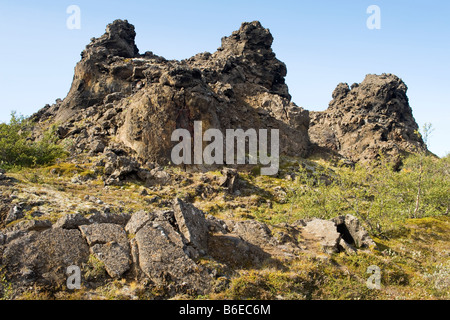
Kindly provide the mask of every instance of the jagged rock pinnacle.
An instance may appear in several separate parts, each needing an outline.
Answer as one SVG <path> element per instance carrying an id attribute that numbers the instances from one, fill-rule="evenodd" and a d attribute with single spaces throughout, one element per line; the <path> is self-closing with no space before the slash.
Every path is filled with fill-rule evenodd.
<path id="1" fill-rule="evenodd" d="M 408 88 L 403 81 L 395 75 L 389 74 L 376 75 L 368 74 L 362 83 L 352 85 L 350 89 L 347 83 L 340 83 L 332 94 L 333 99 L 325 112 L 311 112 L 311 119 L 309 133 L 312 142 L 321 147 L 338 152 L 341 155 L 354 161 L 372 161 L 379 157 L 380 153 L 398 161 L 403 153 L 420 151 L 426 148 L 421 138 L 416 134 L 418 127 L 413 116 L 406 93 Z"/>
<path id="2" fill-rule="evenodd" d="M 269 30 L 263 27 L 259 21 L 255 21 L 251 22 L 246 22 L 242 24 L 239 30 L 233 32 L 231 36 L 222 38 L 222 50 L 231 50 L 235 54 L 241 54 L 245 51 L 249 50 L 256 51 L 259 49 L 266 50 L 270 50 L 273 42 L 273 37 Z"/>
<path id="3" fill-rule="evenodd" d="M 112 140 L 118 141 L 131 150 L 141 160 L 163 163 L 169 163 L 172 147 L 171 136 L 173 131 L 180 128 L 191 130 L 195 121 L 202 121 L 205 128 L 226 129 L 231 128 L 254 129 L 271 128 L 280 130 L 281 142 L 281 152 L 291 155 L 306 156 L 309 143 L 307 133 L 309 120 L 308 112 L 292 103 L 285 80 L 287 70 L 285 64 L 277 59 L 271 47 L 273 40 L 271 33 L 258 22 L 242 23 L 241 28 L 222 40 L 223 46 L 213 54 L 201 54 L 182 61 L 168 60 L 149 53 L 140 56 L 134 41 L 136 34 L 133 26 L 126 21 L 116 20 L 106 28 L 105 34 L 91 41 L 82 55 L 82 59 L 76 66 L 74 79 L 69 94 L 53 113 L 56 122 L 67 123 L 90 118 L 93 125 L 103 129 L 91 133 L 92 128 L 86 128 L 86 145 L 97 136 L 103 137 L 97 146 L 108 146 Z"/>
<path id="4" fill-rule="evenodd" d="M 128 58 L 132 58 L 138 55 L 139 51 L 135 43 L 136 32 L 135 31 L 135 27 L 126 20 L 116 20 L 107 26 L 105 34 L 99 38 L 95 39 L 87 46 L 86 50 L 82 54 L 82 58 L 87 52 L 89 53 L 98 52 L 105 53 L 101 48 L 107 49 L 106 53 L 110 55 Z"/>

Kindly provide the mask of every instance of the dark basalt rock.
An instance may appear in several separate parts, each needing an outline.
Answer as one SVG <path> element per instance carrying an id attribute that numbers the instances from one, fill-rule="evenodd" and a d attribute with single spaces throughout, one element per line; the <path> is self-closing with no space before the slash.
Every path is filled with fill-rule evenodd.
<path id="1" fill-rule="evenodd" d="M 353 84 L 351 88 L 346 84 L 342 83 L 337 86 L 333 93 L 333 98 L 327 110 L 322 112 L 311 112 L 311 121 L 309 131 L 311 141 L 319 146 L 336 152 L 348 159 L 356 162 L 360 161 L 368 162 L 378 158 L 381 153 L 393 160 L 399 159 L 401 155 L 407 152 L 414 152 L 426 150 L 425 144 L 417 134 L 418 126 L 413 116 L 406 93 L 408 88 L 401 79 L 391 74 L 383 74 L 381 75 L 367 75 L 364 81 L 360 84 Z"/>
<path id="2" fill-rule="evenodd" d="M 110 140 L 115 140 L 134 157 L 145 162 L 168 164 L 174 144 L 171 140 L 172 131 L 181 128 L 192 131 L 194 121 L 203 121 L 203 130 L 212 129 L 280 129 L 280 151 L 284 154 L 295 156 L 306 156 L 309 144 L 308 133 L 309 119 L 308 112 L 292 103 L 285 80 L 287 70 L 285 64 L 277 59 L 271 47 L 273 40 L 271 33 L 258 22 L 245 23 L 230 36 L 222 38 L 222 45 L 214 54 L 204 53 L 182 61 L 169 61 L 152 53 L 140 55 L 134 41 L 136 35 L 133 26 L 126 21 L 117 20 L 108 26 L 104 35 L 92 41 L 82 53 L 82 60 L 77 64 L 71 90 L 63 101 L 36 114 L 36 120 L 50 119 L 61 124 L 60 137 L 75 139 L 74 153 L 88 152 L 95 153 L 108 149 Z M 70 130 L 70 125 L 82 121 L 85 128 L 78 132 Z M 101 149 L 93 145 L 93 141 L 101 141 Z"/>

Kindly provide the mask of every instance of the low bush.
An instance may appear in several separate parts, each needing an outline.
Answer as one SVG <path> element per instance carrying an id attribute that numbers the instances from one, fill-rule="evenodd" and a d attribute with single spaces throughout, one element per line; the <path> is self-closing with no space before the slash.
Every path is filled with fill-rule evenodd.
<path id="1" fill-rule="evenodd" d="M 13 167 L 18 166 L 27 167 L 45 165 L 53 162 L 58 158 L 62 157 L 66 154 L 63 147 L 57 144 L 58 139 L 55 133 L 56 126 L 51 127 L 38 139 L 33 140 L 31 136 L 33 125 L 31 120 L 22 116 L 19 116 L 13 111 L 9 123 L 0 123 L 0 166 L 5 167 Z"/>

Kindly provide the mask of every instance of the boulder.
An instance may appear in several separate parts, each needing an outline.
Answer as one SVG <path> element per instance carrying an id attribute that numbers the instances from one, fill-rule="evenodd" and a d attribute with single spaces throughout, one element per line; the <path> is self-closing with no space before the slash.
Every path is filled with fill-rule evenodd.
<path id="1" fill-rule="evenodd" d="M 231 233 L 224 234 L 220 233 L 211 233 L 208 237 L 208 249 L 209 255 L 217 261 L 223 263 L 232 268 L 237 268 L 260 267 L 263 262 L 271 258 L 270 254 L 259 247 L 241 238 L 239 235 Z"/>
<path id="2" fill-rule="evenodd" d="M 379 157 L 380 152 L 386 157 L 394 161 L 399 161 L 402 154 L 426 150 L 426 146 L 421 137 L 416 134 L 418 126 L 415 120 L 406 94 L 407 86 L 400 78 L 391 74 L 374 75 L 370 73 L 361 84 L 355 84 L 350 88 L 348 84 L 342 83 L 335 89 L 328 109 L 322 112 L 310 112 L 311 118 L 309 132 L 311 142 L 323 148 L 337 153 L 345 159 L 355 162 L 371 162 Z"/>
<path id="3" fill-rule="evenodd" d="M 372 248 L 377 246 L 370 236 L 359 220 L 359 219 L 352 215 L 349 214 L 344 216 L 340 216 L 332 219 L 332 221 L 336 226 L 338 231 L 342 234 L 342 238 L 350 245 L 354 245 L 359 248 Z"/>
<path id="4" fill-rule="evenodd" d="M 94 154 L 103 152 L 106 146 L 105 145 L 102 140 L 96 140 L 92 142 L 90 146 L 91 153 Z"/>
<path id="5" fill-rule="evenodd" d="M 116 278 L 121 277 L 124 273 L 130 269 L 131 260 L 130 255 L 130 248 L 125 230 L 120 226 L 116 224 L 97 224 L 79 226 L 79 228 L 82 234 L 88 243 L 91 251 L 98 259 L 104 263 L 106 270 L 111 277 Z"/>
<path id="6" fill-rule="evenodd" d="M 18 204 L 18 205 L 13 206 L 8 213 L 5 220 L 5 224 L 8 224 L 12 222 L 20 219 L 24 217 L 22 205 Z"/>
<path id="7" fill-rule="evenodd" d="M 121 213 L 123 212 L 118 213 L 108 212 L 97 212 L 92 215 L 88 217 L 89 223 L 104 223 L 115 224 L 123 226 L 125 226 L 128 222 L 131 216 L 127 213 Z"/>
<path id="8" fill-rule="evenodd" d="M 66 273 L 67 268 L 74 265 L 80 267 L 87 262 L 89 255 L 89 249 L 79 230 L 67 230 L 59 228 L 53 228 L 40 232 L 31 232 L 13 240 L 6 245 L 2 257 L 2 263 L 7 269 L 10 275 L 18 281 L 32 281 L 37 283 L 57 286 L 64 285 L 67 278 Z"/>
<path id="9" fill-rule="evenodd" d="M 131 262 L 130 253 L 130 248 L 127 246 L 125 247 L 114 241 L 109 242 L 104 244 L 96 244 L 90 247 L 90 251 L 101 261 L 104 263 L 106 270 L 110 277 L 115 278 L 119 278 L 126 272 L 130 269 Z"/>
<path id="10" fill-rule="evenodd" d="M 323 251 L 327 253 L 331 253 L 338 252 L 338 245 L 341 235 L 337 230 L 337 228 L 334 222 L 320 219 L 314 219 L 308 222 L 304 228 L 305 232 L 315 235 L 319 240 L 322 247 Z"/>
<path id="11" fill-rule="evenodd" d="M 8 244 L 10 242 L 27 234 L 28 234 L 27 231 L 23 230 L 6 231 L 5 229 L 6 233 L 4 235 L 4 244 Z"/>
<path id="12" fill-rule="evenodd" d="M 199 266 L 192 260 L 188 256 L 183 250 L 182 242 L 176 241 L 169 236 L 175 233 L 170 224 L 148 223 L 138 231 L 135 237 L 140 270 L 154 283 L 161 286 L 173 294 L 180 292 L 187 293 L 203 294 L 210 289 L 211 278 L 208 273 Z"/>
<path id="13" fill-rule="evenodd" d="M 207 242 L 208 229 L 208 225 L 206 221 L 205 214 L 200 210 L 195 207 L 191 204 L 185 202 L 180 199 L 175 199 L 173 207 L 176 221 L 178 225 L 179 230 L 186 240 L 188 244 L 192 246 L 202 254 L 206 254 L 208 245 Z"/>
<path id="14" fill-rule="evenodd" d="M 255 246 L 263 248 L 267 246 L 273 246 L 277 245 L 276 241 L 273 237 L 271 231 L 267 225 L 263 223 L 257 221 L 251 220 L 242 221 L 236 222 L 232 224 L 232 232 L 240 237 L 245 241 Z"/>
<path id="15" fill-rule="evenodd" d="M 235 169 L 227 168 L 223 168 L 221 172 L 222 176 L 219 180 L 219 185 L 227 189 L 229 193 L 233 193 L 236 189 L 239 177 L 238 171 Z"/>
<path id="16" fill-rule="evenodd" d="M 57 222 L 52 226 L 55 228 L 72 229 L 76 229 L 80 226 L 82 225 L 86 225 L 90 223 L 88 219 L 81 215 L 82 214 L 76 213 L 78 214 L 67 214 L 57 220 Z"/>
<path id="17" fill-rule="evenodd" d="M 126 232 L 130 234 L 136 234 L 146 223 L 155 219 L 155 214 L 147 212 L 142 210 L 137 212 L 133 214 L 125 227 Z"/>
<path id="18" fill-rule="evenodd" d="M 10 231 L 42 231 L 53 227 L 51 221 L 47 220 L 24 220 L 26 221 L 21 221 L 8 228 L 6 228 Z"/>

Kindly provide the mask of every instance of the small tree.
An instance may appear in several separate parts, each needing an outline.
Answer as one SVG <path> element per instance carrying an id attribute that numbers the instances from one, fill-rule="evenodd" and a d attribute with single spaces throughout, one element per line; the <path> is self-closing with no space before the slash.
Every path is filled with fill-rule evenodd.
<path id="1" fill-rule="evenodd" d="M 419 165 L 419 173 L 417 185 L 417 190 L 416 201 L 413 216 L 415 218 L 419 217 L 420 203 L 422 190 L 423 170 L 424 161 L 427 154 L 429 143 L 429 139 L 431 134 L 434 130 L 431 123 L 425 123 L 422 130 L 422 135 L 419 131 L 415 133 L 420 136 L 423 140 L 426 147 L 425 150 L 419 148 L 419 154 L 420 158 Z"/>

